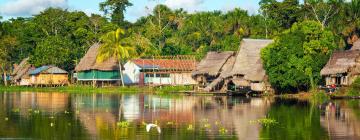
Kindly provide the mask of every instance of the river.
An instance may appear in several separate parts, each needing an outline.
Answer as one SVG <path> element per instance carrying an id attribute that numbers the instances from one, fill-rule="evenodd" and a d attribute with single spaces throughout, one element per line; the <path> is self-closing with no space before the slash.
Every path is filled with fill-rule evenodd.
<path id="1" fill-rule="evenodd" d="M 77 94 L 32 92 L 10 93 L 0 93 L 0 139 L 36 139 L 49 140 L 53 139 L 64 140 L 70 139 L 83 140 L 93 139 L 106 140 L 120 139 L 137 140 L 188 140 L 197 139 L 201 140 L 214 139 L 255 140 L 259 139 L 313 140 L 360 140 L 360 100 L 343 100 L 329 101 L 320 105 L 314 105 L 308 102 L 294 99 L 284 99 L 267 97 L 261 98 L 232 97 L 220 96 L 194 96 L 172 95 L 126 94 Z M 260 121 L 265 118 L 270 119 L 276 123 L 266 125 Z M 147 131 L 148 124 L 158 125 L 160 132 L 156 126 Z"/>

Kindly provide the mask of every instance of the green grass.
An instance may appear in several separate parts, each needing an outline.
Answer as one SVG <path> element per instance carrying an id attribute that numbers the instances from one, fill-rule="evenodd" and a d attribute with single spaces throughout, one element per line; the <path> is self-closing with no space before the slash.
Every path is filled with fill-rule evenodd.
<path id="1" fill-rule="evenodd" d="M 193 88 L 190 86 L 173 86 L 153 87 L 140 87 L 136 86 L 116 87 L 109 87 L 95 88 L 90 86 L 86 86 L 72 85 L 73 86 L 57 87 L 32 87 L 12 86 L 0 86 L 0 92 L 19 92 L 23 91 L 40 92 L 56 92 L 77 93 L 150 93 L 163 94 L 167 94 L 176 92 L 181 91 L 190 90 Z"/>
<path id="2" fill-rule="evenodd" d="M 315 104 L 320 104 L 324 103 L 329 100 L 330 100 L 330 96 L 328 95 L 323 91 L 313 90 L 315 91 L 311 91 L 311 95 L 310 102 L 314 103 Z"/>

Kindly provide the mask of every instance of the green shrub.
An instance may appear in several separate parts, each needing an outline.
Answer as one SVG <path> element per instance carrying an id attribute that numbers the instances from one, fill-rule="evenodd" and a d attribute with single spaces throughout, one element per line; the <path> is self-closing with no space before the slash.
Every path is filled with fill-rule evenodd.
<path id="1" fill-rule="evenodd" d="M 360 78 L 357 78 L 352 84 L 349 88 L 349 89 L 346 94 L 350 96 L 360 96 Z"/>

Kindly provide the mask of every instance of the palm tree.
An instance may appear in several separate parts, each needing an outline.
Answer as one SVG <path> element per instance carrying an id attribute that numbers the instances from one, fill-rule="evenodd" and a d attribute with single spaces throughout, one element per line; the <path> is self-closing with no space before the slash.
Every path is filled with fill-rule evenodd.
<path id="1" fill-rule="evenodd" d="M 102 44 L 99 49 L 99 51 L 97 57 L 97 62 L 102 62 L 107 60 L 111 58 L 115 58 L 118 62 L 119 68 L 119 74 L 121 79 L 121 83 L 123 87 L 124 85 L 124 81 L 122 71 L 122 67 L 121 62 L 134 57 L 136 56 L 136 50 L 132 47 L 125 43 L 124 40 L 123 35 L 124 37 L 125 32 L 124 30 L 119 28 L 116 31 L 112 31 L 104 35 L 100 38 Z"/>

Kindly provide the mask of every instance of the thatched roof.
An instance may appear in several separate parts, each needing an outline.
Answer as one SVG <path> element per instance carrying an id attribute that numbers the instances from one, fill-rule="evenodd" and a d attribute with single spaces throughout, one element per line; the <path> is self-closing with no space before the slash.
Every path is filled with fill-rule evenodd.
<path id="1" fill-rule="evenodd" d="M 119 67 L 116 59 L 114 58 L 109 59 L 101 63 L 97 63 L 96 61 L 98 53 L 98 49 L 100 48 L 100 44 L 96 43 L 95 44 L 91 46 L 87 53 L 85 55 L 80 61 L 80 63 L 76 66 L 75 71 L 82 71 L 93 70 L 108 71 L 119 70 Z"/>
<path id="2" fill-rule="evenodd" d="M 244 76 L 245 81 L 246 80 L 253 81 L 263 81 L 265 77 L 265 71 L 263 68 L 261 57 L 260 58 L 261 49 L 267 46 L 273 42 L 272 40 L 249 39 L 244 39 L 241 43 L 240 49 L 236 59 L 235 62 L 234 66 L 230 74 L 233 76 L 235 75 L 239 75 Z"/>
<path id="3" fill-rule="evenodd" d="M 360 55 L 360 50 L 349 50 L 347 51 L 338 51 L 333 53 L 330 59 L 326 65 L 321 71 L 320 74 L 323 76 L 337 74 L 344 73 L 348 72 L 350 68 L 354 67 L 356 64 L 356 60 Z"/>
<path id="4" fill-rule="evenodd" d="M 193 76 L 200 75 L 204 75 L 217 76 L 220 74 L 221 70 L 221 69 L 229 58 L 234 55 L 234 52 L 230 51 L 226 51 L 228 52 L 208 52 L 206 57 L 200 62 L 193 73 Z"/>
<path id="5" fill-rule="evenodd" d="M 225 78 L 230 77 L 231 75 L 231 71 L 233 70 L 236 58 L 236 56 L 231 56 L 226 62 L 223 66 L 221 70 L 221 72 L 220 77 Z"/>
<path id="6" fill-rule="evenodd" d="M 27 76 L 29 71 L 31 68 L 31 64 L 29 64 L 29 58 L 24 58 L 26 59 L 23 59 L 17 67 L 13 70 L 12 74 L 13 78 L 11 79 L 15 80 L 18 80 L 25 76 Z"/>
<path id="7" fill-rule="evenodd" d="M 355 42 L 354 42 L 352 47 L 351 50 L 360 50 L 360 39 L 359 39 Z"/>

